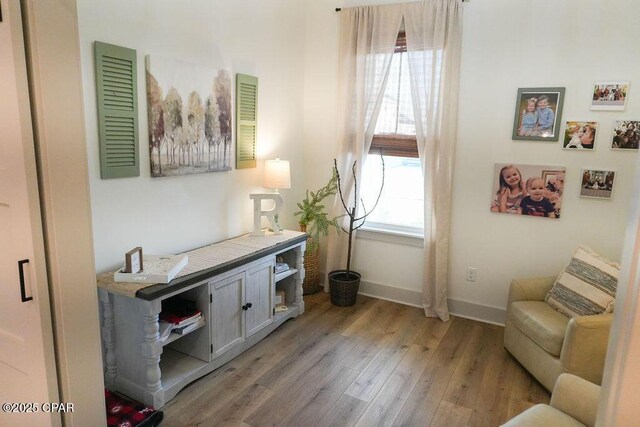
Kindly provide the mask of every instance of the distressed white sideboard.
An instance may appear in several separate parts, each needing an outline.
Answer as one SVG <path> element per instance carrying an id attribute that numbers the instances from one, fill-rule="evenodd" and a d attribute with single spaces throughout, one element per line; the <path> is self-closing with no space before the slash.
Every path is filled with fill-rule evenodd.
<path id="1" fill-rule="evenodd" d="M 287 320 L 303 313 L 302 283 L 304 278 L 304 253 L 306 242 L 306 233 L 284 230 L 282 235 L 269 234 L 259 237 L 246 235 L 186 252 L 190 263 L 168 284 L 147 285 L 114 282 L 112 272 L 98 275 L 98 289 L 102 312 L 102 338 L 104 354 L 106 386 L 156 408 L 162 407 L 189 383 L 214 370 L 257 343 Z M 205 317 L 205 325 L 185 335 L 172 334 L 164 343 L 159 339 L 159 317 L 162 301 L 176 296 L 194 301 Z M 284 290 L 289 311 L 275 314 L 274 298 L 276 290 Z M 283 273 L 275 274 L 276 257 L 281 257 L 292 267 Z"/>

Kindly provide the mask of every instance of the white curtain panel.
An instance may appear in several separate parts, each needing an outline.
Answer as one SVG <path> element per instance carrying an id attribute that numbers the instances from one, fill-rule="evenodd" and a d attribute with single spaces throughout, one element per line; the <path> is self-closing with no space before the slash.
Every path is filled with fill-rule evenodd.
<path id="1" fill-rule="evenodd" d="M 416 3 L 406 3 L 402 5 L 406 32 L 410 80 L 418 146 L 424 179 L 424 265 L 423 306 L 427 317 L 439 317 L 443 322 L 449 319 L 447 302 L 449 237 L 453 163 L 456 134 L 457 111 L 462 27 L 462 0 L 427 0 Z"/>
<path id="2" fill-rule="evenodd" d="M 337 156 L 344 194 L 352 204 L 355 192 L 351 166 L 354 160 L 358 160 L 357 179 L 361 183 L 361 169 L 371 144 L 398 32 L 403 20 L 406 33 L 413 109 L 416 122 L 416 134 L 424 179 L 424 244 L 425 248 L 424 263 L 423 306 L 427 317 L 438 317 L 444 321 L 450 319 L 447 304 L 449 235 L 453 159 L 455 142 L 462 29 L 462 0 L 426 0 L 419 2 L 343 9 L 341 16 L 339 64 L 338 132 L 339 144 Z M 347 237 L 342 233 L 338 235 L 331 234 L 328 241 L 326 273 L 346 267 Z M 339 215 L 345 213 L 340 200 L 336 199 L 332 214 Z M 328 292 L 328 279 L 324 287 Z"/>
<path id="3" fill-rule="evenodd" d="M 375 125 L 380 108 L 397 36 L 402 22 L 402 5 L 384 5 L 341 9 L 338 81 L 338 144 L 337 163 L 342 182 L 342 190 L 349 207 L 353 206 L 355 196 L 360 197 L 355 188 L 352 172 L 353 161 L 357 161 L 357 182 L 361 183 L 361 173 L 363 164 L 372 142 Z M 346 268 L 347 248 L 347 234 L 340 232 L 329 236 L 327 250 L 327 264 L 325 268 L 326 273 Z M 332 211 L 333 216 L 341 215 L 345 212 L 341 202 L 337 196 Z M 325 290 L 328 291 L 329 283 L 325 280 Z M 348 226 L 348 218 L 343 222 Z"/>

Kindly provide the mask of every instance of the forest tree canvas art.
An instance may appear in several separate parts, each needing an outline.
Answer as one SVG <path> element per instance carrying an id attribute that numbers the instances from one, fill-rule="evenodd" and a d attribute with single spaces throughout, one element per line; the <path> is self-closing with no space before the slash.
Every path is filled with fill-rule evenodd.
<path id="1" fill-rule="evenodd" d="M 146 61 L 147 94 L 149 129 L 149 144 L 151 177 L 157 177 L 231 170 L 232 119 L 231 90 L 230 72 L 174 60 L 147 56 Z"/>

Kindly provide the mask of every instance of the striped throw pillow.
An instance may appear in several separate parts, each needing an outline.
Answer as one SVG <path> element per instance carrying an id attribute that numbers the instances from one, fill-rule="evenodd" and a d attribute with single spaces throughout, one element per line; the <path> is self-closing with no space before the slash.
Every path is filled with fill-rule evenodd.
<path id="1" fill-rule="evenodd" d="M 619 264 L 608 260 L 584 246 L 579 246 L 574 253 L 569 265 L 561 272 L 553 286 L 546 296 L 545 301 L 562 313 L 569 317 L 592 315 L 613 311 L 615 297 L 620 268 Z"/>

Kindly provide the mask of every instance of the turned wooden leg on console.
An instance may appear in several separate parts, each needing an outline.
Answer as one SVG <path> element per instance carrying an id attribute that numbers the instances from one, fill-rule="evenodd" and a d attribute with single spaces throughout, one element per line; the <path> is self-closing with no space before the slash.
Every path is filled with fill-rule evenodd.
<path id="1" fill-rule="evenodd" d="M 299 270 L 294 276 L 295 289 L 294 300 L 293 304 L 298 307 L 298 315 L 304 314 L 305 307 L 303 297 L 303 290 L 302 286 L 304 279 L 305 275 L 304 262 L 304 254 L 306 246 L 306 242 L 304 242 L 299 246 L 295 247 L 294 250 L 296 262 L 296 266 L 295 268 Z"/>
<path id="2" fill-rule="evenodd" d="M 104 374 L 105 384 L 107 388 L 113 389 L 117 375 L 117 365 L 115 351 L 114 322 L 113 299 L 112 295 L 107 291 L 103 289 L 99 289 L 99 299 L 102 309 L 103 317 L 102 334 L 102 339 L 105 351 L 105 361 L 106 365 Z"/>
<path id="3" fill-rule="evenodd" d="M 143 319 L 144 341 L 141 346 L 141 352 L 145 360 L 146 366 L 146 391 L 153 400 L 153 406 L 157 407 L 161 406 L 165 403 L 156 402 L 158 392 L 161 388 L 161 376 L 160 363 L 163 346 L 159 339 L 159 315 L 161 308 L 160 301 L 145 302 L 145 309 L 143 315 Z"/>

